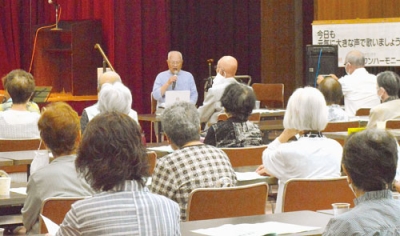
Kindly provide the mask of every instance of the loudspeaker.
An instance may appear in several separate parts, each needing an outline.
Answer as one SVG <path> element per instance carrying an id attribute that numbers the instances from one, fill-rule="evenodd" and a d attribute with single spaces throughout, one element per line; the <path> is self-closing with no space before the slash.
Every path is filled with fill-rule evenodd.
<path id="1" fill-rule="evenodd" d="M 310 86 L 317 87 L 316 80 L 316 76 L 321 75 L 336 74 L 338 69 L 338 45 L 306 45 L 306 67 L 307 65 L 306 72 L 306 86 Z"/>

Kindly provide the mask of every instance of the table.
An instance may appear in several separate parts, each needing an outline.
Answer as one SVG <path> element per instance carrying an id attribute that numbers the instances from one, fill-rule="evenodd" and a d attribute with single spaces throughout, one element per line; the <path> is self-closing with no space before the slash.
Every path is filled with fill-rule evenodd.
<path id="1" fill-rule="evenodd" d="M 348 136 L 348 132 L 344 131 L 342 132 L 323 132 L 323 136 L 324 135 L 329 138 L 334 139 L 340 142 L 341 143 L 345 141 Z M 398 141 L 400 144 L 400 129 L 387 129 Z"/>
<path id="2" fill-rule="evenodd" d="M 4 215 L 0 216 L 0 228 L 14 228 L 18 226 L 22 226 L 23 224 L 22 218 L 22 214 L 17 214 L 13 215 Z"/>
<path id="3" fill-rule="evenodd" d="M 285 113 L 285 110 L 281 109 L 255 109 L 254 108 L 253 113 L 260 113 L 261 119 L 260 117 L 260 121 L 258 124 L 260 130 L 264 131 L 279 130 L 283 130 L 283 117 Z M 143 121 L 154 122 L 159 128 L 160 131 L 161 129 L 161 117 L 160 115 L 152 114 L 138 114 L 138 119 L 139 121 Z M 161 138 L 163 134 L 160 132 L 161 133 L 157 134 L 158 139 L 156 140 L 162 140 Z"/>
<path id="4" fill-rule="evenodd" d="M 181 222 L 180 226 L 182 235 L 189 236 L 201 236 L 199 234 L 192 232 L 192 230 L 208 228 L 220 226 L 226 224 L 238 224 L 247 223 L 251 224 L 271 221 L 308 226 L 321 227 L 321 229 L 317 230 L 300 233 L 295 234 L 298 235 L 318 235 L 322 234 L 332 215 L 323 214 L 311 211 L 297 211 L 295 212 L 290 212 L 274 214 L 259 215 L 255 216 L 238 217 L 206 220 L 183 222 Z"/>
<path id="5" fill-rule="evenodd" d="M 13 166 L 13 162 L 14 164 L 13 160 L 12 160 L 5 158 L 0 157 L 0 167 L 7 166 Z"/>

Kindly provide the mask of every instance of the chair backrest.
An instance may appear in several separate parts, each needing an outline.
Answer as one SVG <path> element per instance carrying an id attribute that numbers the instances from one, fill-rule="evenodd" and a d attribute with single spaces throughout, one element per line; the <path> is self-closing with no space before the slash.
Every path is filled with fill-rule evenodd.
<path id="1" fill-rule="evenodd" d="M 400 129 L 400 120 L 387 120 L 386 123 L 386 128 L 389 129 Z"/>
<path id="2" fill-rule="evenodd" d="M 286 182 L 283 192 L 282 211 L 283 212 L 306 210 L 316 211 L 317 210 L 332 209 L 332 203 L 350 203 L 352 208 L 354 205 L 353 200 L 355 196 L 349 187 L 346 175 L 345 177 L 321 179 L 291 179 Z"/>
<path id="3" fill-rule="evenodd" d="M 153 172 L 156 164 L 157 156 L 156 152 L 152 151 L 147 151 L 147 155 L 149 163 L 149 173 L 151 176 Z"/>
<path id="4" fill-rule="evenodd" d="M 64 219 L 66 214 L 70 209 L 72 204 L 79 200 L 86 198 L 84 197 L 52 197 L 45 199 L 42 203 L 41 209 L 40 213 L 48 218 L 58 225 L 61 224 Z M 39 217 L 39 232 L 40 234 L 44 234 L 48 233 L 45 223 L 43 221 L 42 217 Z"/>
<path id="5" fill-rule="evenodd" d="M 151 91 L 151 114 L 154 114 L 156 112 L 157 106 L 157 101 L 158 100 L 154 99 L 153 94 Z"/>
<path id="6" fill-rule="evenodd" d="M 248 118 L 248 120 L 258 124 L 260 122 L 261 114 L 262 113 L 252 113 Z M 226 113 L 220 113 L 218 116 L 218 121 L 224 121 L 228 119 L 228 117 Z"/>
<path id="7" fill-rule="evenodd" d="M 370 112 L 370 109 L 372 108 L 361 108 L 357 110 L 355 115 L 358 116 L 369 116 Z"/>
<path id="8" fill-rule="evenodd" d="M 259 146 L 242 147 L 230 148 L 221 148 L 227 155 L 229 157 L 232 167 L 250 166 L 261 165 L 262 163 L 262 155 L 263 151 L 267 148 L 267 145 L 263 145 Z"/>
<path id="9" fill-rule="evenodd" d="M 253 83 L 252 86 L 254 92 L 256 96 L 256 99 L 260 101 L 260 108 L 265 108 L 263 107 L 272 108 L 284 108 L 284 84 L 269 84 L 257 83 Z"/>
<path id="10" fill-rule="evenodd" d="M 21 151 L 32 150 L 36 150 L 39 148 L 39 144 L 40 145 L 40 149 L 46 149 L 46 148 L 43 142 L 40 144 L 40 139 L 0 139 L 0 152 L 6 152 Z"/>
<path id="11" fill-rule="evenodd" d="M 360 127 L 360 122 L 358 121 L 347 121 L 343 122 L 329 122 L 323 132 L 333 132 L 348 131 L 348 128 L 356 128 Z"/>
<path id="12" fill-rule="evenodd" d="M 234 217 L 256 215 L 260 215 L 265 214 L 265 206 L 267 198 L 268 186 L 266 183 L 256 183 L 258 184 L 247 185 L 236 187 L 212 188 L 201 188 L 195 189 L 189 194 L 187 209 L 187 221 L 191 221 L 200 220 L 220 218 Z"/>

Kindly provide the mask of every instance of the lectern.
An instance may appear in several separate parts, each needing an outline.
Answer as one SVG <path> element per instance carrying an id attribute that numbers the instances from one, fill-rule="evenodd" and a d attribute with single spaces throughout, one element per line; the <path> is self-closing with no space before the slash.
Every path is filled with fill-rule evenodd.
<path id="1" fill-rule="evenodd" d="M 97 67 L 102 67 L 102 57 L 93 46 L 97 43 L 101 44 L 102 35 L 101 32 L 101 22 L 98 20 L 83 20 L 79 21 L 59 21 L 59 30 L 44 29 L 39 31 L 38 35 L 33 67 L 33 73 L 35 80 L 37 86 L 52 86 L 52 92 L 59 93 L 63 92 L 70 93 L 75 96 L 84 95 L 97 95 Z"/>

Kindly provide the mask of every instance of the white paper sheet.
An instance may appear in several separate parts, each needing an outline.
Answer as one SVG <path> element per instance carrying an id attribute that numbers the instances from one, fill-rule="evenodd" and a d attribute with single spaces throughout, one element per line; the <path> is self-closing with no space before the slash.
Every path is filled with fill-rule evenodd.
<path id="1" fill-rule="evenodd" d="M 166 146 L 153 147 L 149 147 L 146 149 L 150 150 L 155 151 L 165 152 L 172 153 L 174 151 L 170 145 L 164 145 Z"/>
<path id="2" fill-rule="evenodd" d="M 58 225 L 52 221 L 48 218 L 44 216 L 41 213 L 40 217 L 41 216 L 45 224 L 49 234 L 51 235 L 55 235 L 56 233 L 59 229 L 59 225 Z"/>
<path id="3" fill-rule="evenodd" d="M 286 111 L 283 109 L 267 109 L 263 108 L 265 109 L 253 109 L 252 113 L 278 113 Z"/>
<path id="4" fill-rule="evenodd" d="M 254 171 L 252 172 L 235 172 L 237 177 L 237 180 L 240 181 L 244 181 L 260 179 L 265 179 L 270 177 L 266 176 L 261 176 L 255 172 Z"/>
<path id="5" fill-rule="evenodd" d="M 270 233 L 283 234 L 304 232 L 318 229 L 321 227 L 313 227 L 297 225 L 271 221 L 271 222 L 258 223 L 254 224 L 236 224 L 238 225 L 226 224 L 218 227 L 203 229 L 193 230 L 193 232 L 205 235 L 214 236 L 226 235 L 235 236 L 261 236 Z"/>
<path id="6" fill-rule="evenodd" d="M 24 187 L 19 187 L 17 188 L 10 188 L 10 191 L 13 192 L 20 194 L 27 195 L 26 190 L 28 188 Z"/>

